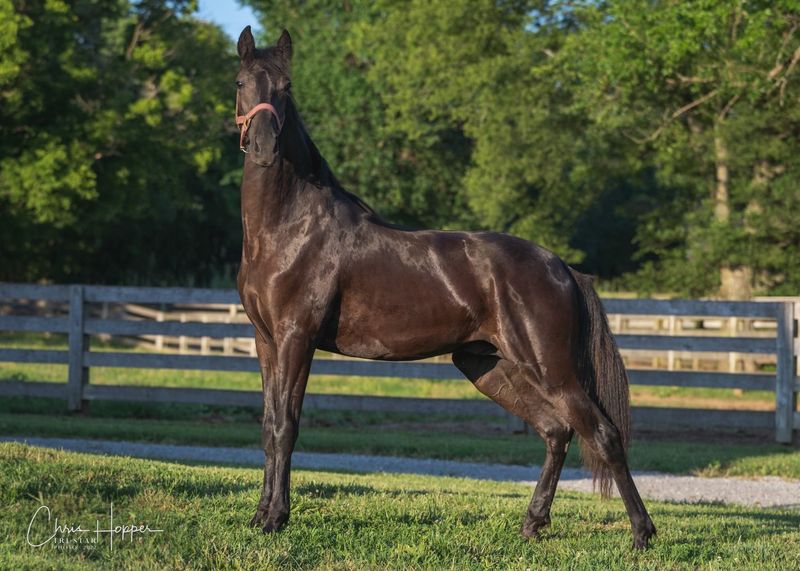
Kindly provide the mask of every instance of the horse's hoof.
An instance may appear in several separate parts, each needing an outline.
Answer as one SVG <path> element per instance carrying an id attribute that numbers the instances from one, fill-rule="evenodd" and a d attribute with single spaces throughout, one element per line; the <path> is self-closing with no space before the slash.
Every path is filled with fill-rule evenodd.
<path id="1" fill-rule="evenodd" d="M 542 537 L 538 530 L 530 530 L 522 529 L 520 534 L 525 540 L 541 541 Z"/>
<path id="2" fill-rule="evenodd" d="M 288 520 L 288 515 L 284 516 L 280 516 L 276 518 L 268 518 L 264 523 L 262 527 L 262 533 L 267 534 L 274 533 L 282 529 L 286 524 Z"/>
<path id="3" fill-rule="evenodd" d="M 259 509 L 251 519 L 249 522 L 249 526 L 255 528 L 259 528 L 265 526 L 266 516 L 266 512 Z"/>
<path id="4" fill-rule="evenodd" d="M 541 540 L 540 530 L 547 526 L 551 523 L 549 518 L 542 518 L 538 519 L 526 519 L 521 528 L 521 536 L 527 539 Z"/>
<path id="5" fill-rule="evenodd" d="M 643 550 L 649 548 L 649 542 L 652 537 L 656 535 L 656 529 L 654 525 L 650 523 L 645 530 L 639 533 L 635 533 L 634 536 L 633 549 Z"/>

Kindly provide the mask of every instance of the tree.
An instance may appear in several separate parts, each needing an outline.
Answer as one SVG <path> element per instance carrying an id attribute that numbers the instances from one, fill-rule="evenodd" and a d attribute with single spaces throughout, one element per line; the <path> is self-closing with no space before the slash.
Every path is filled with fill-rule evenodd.
<path id="1" fill-rule="evenodd" d="M 799 7 L 796 0 L 593 1 L 558 0 L 338 1 L 247 0 L 261 15 L 268 44 L 287 26 L 295 38 L 294 94 L 312 135 L 344 185 L 370 202 L 390 220 L 414 226 L 500 230 L 537 241 L 586 271 L 639 291 L 746 298 L 753 292 L 796 293 L 800 287 L 800 191 Z M 0 273 L 0 279 L 207 283 L 232 276 L 238 261 L 240 241 L 236 187 L 240 165 L 232 122 L 235 63 L 231 42 L 215 26 L 192 19 L 193 2 L 182 0 L 82 0 L 78 2 L 0 0 Z"/>
<path id="2" fill-rule="evenodd" d="M 800 6 L 794 1 L 655 2 L 636 0 L 628 2 L 584 3 L 576 12 L 584 23 L 580 32 L 570 37 L 559 56 L 572 71 L 572 87 L 577 102 L 597 123 L 621 133 L 638 144 L 662 185 L 675 189 L 665 204 L 640 226 L 638 239 L 643 253 L 655 254 L 643 273 L 668 278 L 675 289 L 699 295 L 718 287 L 722 298 L 750 298 L 753 288 L 796 290 L 800 282 L 795 259 L 800 236 L 790 221 L 799 215 L 796 188 L 798 156 L 798 61 L 800 57 Z M 717 275 L 707 270 L 716 266 Z"/>
<path id="3" fill-rule="evenodd" d="M 344 186 L 360 195 L 391 221 L 416 226 L 456 226 L 466 221 L 464 205 L 458 184 L 464 164 L 469 155 L 468 143 L 458 130 L 450 129 L 439 138 L 423 145 L 413 144 L 404 133 L 389 128 L 391 121 L 382 97 L 385 86 L 369 77 L 374 55 L 358 43 L 361 27 L 380 16 L 373 3 L 362 0 L 339 2 L 331 0 L 315 0 L 299 3 L 286 0 L 246 0 L 259 13 L 265 32 L 260 41 L 266 45 L 273 43 L 283 27 L 292 33 L 295 50 L 292 74 L 293 94 L 314 140 Z"/>
<path id="4" fill-rule="evenodd" d="M 480 227 L 512 233 L 545 245 L 572 263 L 586 262 L 581 268 L 591 271 L 604 267 L 626 270 L 627 264 L 602 264 L 596 255 L 604 249 L 595 247 L 583 229 L 589 227 L 619 244 L 629 243 L 632 225 L 615 225 L 616 215 L 587 220 L 592 205 L 603 196 L 606 202 L 631 199 L 626 195 L 612 192 L 618 179 L 627 177 L 629 189 L 642 180 L 641 167 L 626 154 L 629 144 L 608 137 L 603 127 L 592 124 L 584 110 L 572 105 L 571 85 L 562 78 L 564 70 L 555 56 L 581 23 L 560 3 L 455 0 L 447 3 L 385 1 L 377 4 L 382 16 L 361 25 L 360 46 L 374 58 L 368 77 L 385 87 L 381 94 L 389 109 L 389 129 L 403 134 L 421 146 L 455 128 L 470 142 L 472 150 L 460 181 L 467 204 Z M 624 230 L 615 234 L 606 230 L 615 226 Z"/>
<path id="5" fill-rule="evenodd" d="M 239 259 L 237 197 L 223 180 L 237 165 L 235 137 L 232 125 L 235 63 L 231 42 L 216 26 L 191 19 L 192 2 L 147 0 L 132 4 L 122 0 L 19 2 L 2 1 L 3 24 L 0 28 L 0 99 L 0 211 L 5 222 L 0 229 L 3 263 L 0 279 L 34 279 L 145 282 L 208 281 Z"/>

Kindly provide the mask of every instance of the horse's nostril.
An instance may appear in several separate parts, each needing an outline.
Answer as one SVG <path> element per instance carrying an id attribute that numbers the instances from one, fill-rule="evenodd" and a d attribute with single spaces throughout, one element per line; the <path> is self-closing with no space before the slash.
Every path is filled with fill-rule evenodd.
<path id="1" fill-rule="evenodd" d="M 260 144 L 259 146 L 257 138 L 254 142 L 255 151 L 258 153 L 261 151 Z"/>

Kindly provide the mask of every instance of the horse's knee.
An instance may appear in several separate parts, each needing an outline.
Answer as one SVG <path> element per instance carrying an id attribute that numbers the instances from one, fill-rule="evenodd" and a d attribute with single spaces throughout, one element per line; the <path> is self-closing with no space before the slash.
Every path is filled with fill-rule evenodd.
<path id="1" fill-rule="evenodd" d="M 275 422 L 273 429 L 274 440 L 277 447 L 282 448 L 288 446 L 293 447 L 297 439 L 299 432 L 299 422 L 289 415 L 279 415 Z"/>

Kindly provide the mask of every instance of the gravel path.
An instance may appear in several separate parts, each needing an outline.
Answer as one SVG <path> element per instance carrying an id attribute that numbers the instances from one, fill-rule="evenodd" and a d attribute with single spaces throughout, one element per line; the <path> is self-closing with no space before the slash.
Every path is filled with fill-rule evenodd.
<path id="1" fill-rule="evenodd" d="M 716 502 L 749 506 L 800 509 L 800 481 L 769 477 L 749 479 L 731 478 L 707 478 L 691 476 L 679 476 L 649 472 L 634 472 L 634 479 L 643 498 L 677 502 L 700 503 Z M 512 465 L 486 464 L 426 459 L 340 454 L 297 452 L 292 457 L 292 467 L 319 470 L 338 470 L 356 472 L 386 472 L 458 477 L 534 484 L 540 473 L 540 468 Z M 263 451 L 253 448 L 213 447 L 157 444 L 118 441 L 25 437 L 0 437 L 0 441 L 15 441 L 43 447 L 90 453 L 178 461 L 197 461 L 213 463 L 261 466 L 263 462 Z M 582 469 L 564 468 L 559 485 L 560 489 L 587 492 L 592 492 L 592 482 L 589 473 Z"/>

